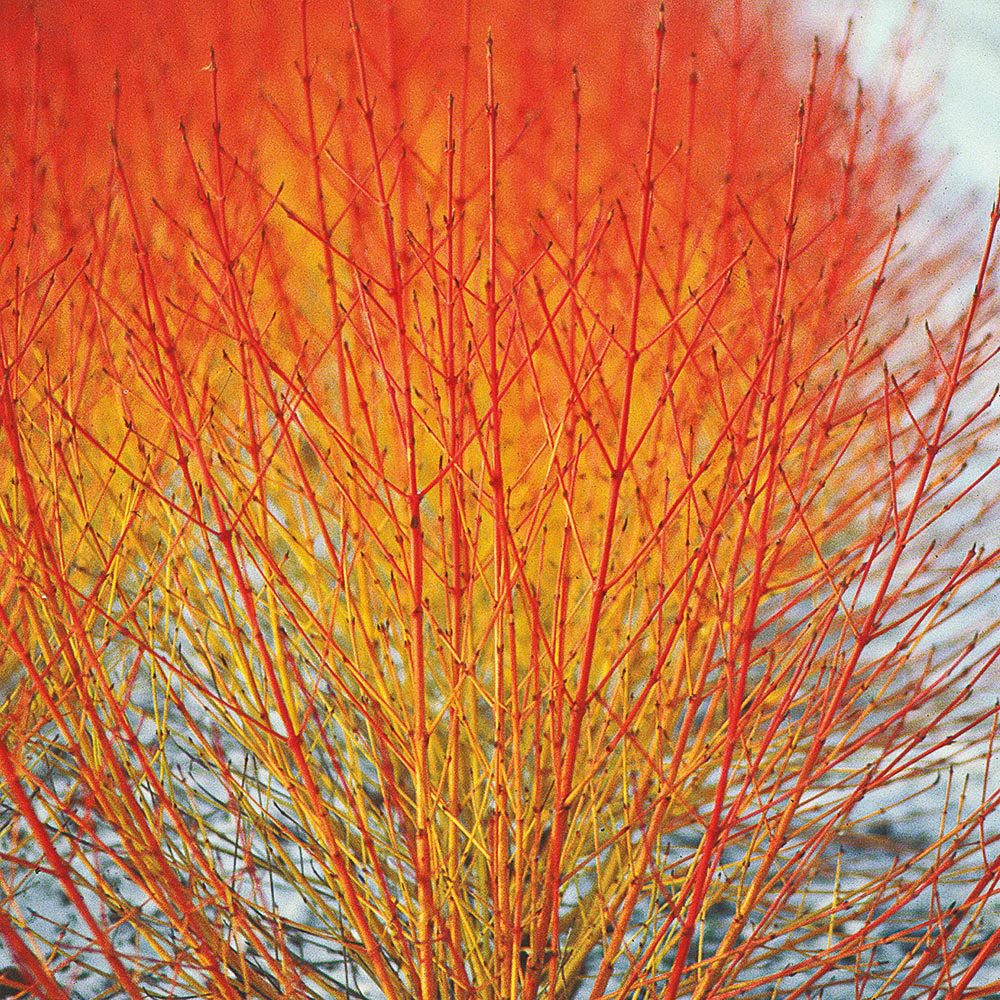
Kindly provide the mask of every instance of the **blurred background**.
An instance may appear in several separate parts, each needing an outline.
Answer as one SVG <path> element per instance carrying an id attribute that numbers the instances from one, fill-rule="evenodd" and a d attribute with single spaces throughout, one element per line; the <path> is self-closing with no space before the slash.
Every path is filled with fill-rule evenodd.
<path id="1" fill-rule="evenodd" d="M 916 42 L 903 78 L 915 94 L 931 79 L 938 78 L 937 108 L 924 135 L 930 152 L 952 156 L 934 196 L 937 205 L 949 211 L 967 210 L 964 197 L 973 191 L 977 208 L 986 214 L 995 196 L 1000 169 L 1000 0 L 810 0 L 802 6 L 803 30 L 810 32 L 820 30 L 841 38 L 849 18 L 853 18 L 853 65 L 866 87 L 879 91 L 887 54 L 892 55 L 901 29 L 910 31 Z"/>

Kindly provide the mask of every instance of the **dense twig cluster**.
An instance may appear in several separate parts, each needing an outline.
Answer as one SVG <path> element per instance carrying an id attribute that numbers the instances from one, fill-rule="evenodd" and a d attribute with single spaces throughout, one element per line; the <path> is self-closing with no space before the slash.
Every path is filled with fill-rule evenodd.
<path id="1" fill-rule="evenodd" d="M 997 432 L 981 375 L 993 358 L 986 322 L 995 208 L 968 312 L 942 326 L 936 298 L 977 265 L 956 239 L 908 253 L 899 236 L 916 203 L 913 136 L 890 96 L 875 110 L 848 76 L 845 48 L 799 65 L 779 21 L 765 27 L 755 5 L 678 4 L 623 24 L 596 2 L 525 11 L 510 3 L 484 13 L 462 6 L 353 4 L 333 16 L 303 3 L 277 33 L 252 10 L 204 21 L 154 7 L 144 23 L 42 5 L 12 25 L 14 76 L 4 77 L 5 196 L 11 233 L 0 262 L 2 777 L 0 929 L 14 960 L 3 995 L 173 997 L 754 997 L 991 995 L 989 961 L 1000 948 L 995 774 L 996 568 L 996 467 L 981 444 Z M 122 70 L 108 102 L 83 95 Z"/>

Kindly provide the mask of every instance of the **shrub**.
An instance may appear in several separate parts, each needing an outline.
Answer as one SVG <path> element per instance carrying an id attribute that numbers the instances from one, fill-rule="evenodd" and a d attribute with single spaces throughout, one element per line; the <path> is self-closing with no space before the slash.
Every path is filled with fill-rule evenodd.
<path id="1" fill-rule="evenodd" d="M 283 11 L 276 25 L 254 4 L 34 4 L 10 13 L 3 91 L 8 237 L 2 259 L 2 600 L 3 935 L 13 956 L 6 995 L 170 997 L 639 997 L 985 996 L 997 946 L 997 785 L 989 767 L 996 730 L 995 475 L 988 298 L 995 206 L 980 263 L 962 231 L 901 243 L 924 190 L 913 115 L 889 95 L 872 102 L 849 76 L 846 42 L 831 58 L 797 47 L 790 25 L 758 4 L 675 3 L 652 19 L 643 7 L 351 3 Z M 964 315 L 944 318 L 938 302 L 966 275 L 978 275 Z"/>

